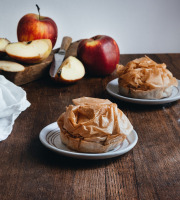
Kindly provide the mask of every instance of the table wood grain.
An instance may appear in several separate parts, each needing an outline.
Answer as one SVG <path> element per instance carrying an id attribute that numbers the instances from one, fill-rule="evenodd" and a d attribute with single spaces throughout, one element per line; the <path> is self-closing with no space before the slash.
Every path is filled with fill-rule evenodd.
<path id="1" fill-rule="evenodd" d="M 29 199 L 42 200 L 82 200 L 101 200 L 105 199 L 110 200 L 129 200 L 133 199 L 148 200 L 158 199 L 165 200 L 178 200 L 180 197 L 180 172 L 179 174 L 180 158 L 180 101 L 175 102 L 162 105 L 140 105 L 123 102 L 111 97 L 105 90 L 106 84 L 117 76 L 114 74 L 104 78 L 98 78 L 86 77 L 75 84 L 67 86 L 57 85 L 52 82 L 48 77 L 42 79 L 22 86 L 27 93 L 27 98 L 31 102 L 31 106 L 18 117 L 13 128 L 11 135 L 4 141 L 0 142 L 0 200 L 7 200 L 13 199 L 20 200 Z M 139 139 L 137 145 L 129 152 L 122 156 L 110 159 L 102 160 L 80 160 L 61 156 L 50 151 L 43 146 L 39 139 L 39 134 L 42 128 L 51 123 L 57 120 L 60 114 L 65 111 L 65 107 L 71 103 L 73 98 L 81 97 L 86 96 L 102 98 L 107 98 L 118 104 L 118 106 L 128 117 L 138 134 Z M 149 56 L 159 63 L 165 62 L 170 70 L 176 78 L 180 79 L 180 54 L 154 54 Z M 142 56 L 143 55 L 121 55 L 121 63 L 124 64 L 131 60 Z"/>

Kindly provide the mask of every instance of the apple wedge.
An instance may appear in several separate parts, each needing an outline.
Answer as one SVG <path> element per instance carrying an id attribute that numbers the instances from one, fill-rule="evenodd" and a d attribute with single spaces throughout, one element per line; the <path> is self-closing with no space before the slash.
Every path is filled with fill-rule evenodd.
<path id="1" fill-rule="evenodd" d="M 8 55 L 10 57 L 21 62 L 30 64 L 33 63 L 39 63 L 41 62 L 48 57 L 51 52 L 52 48 L 52 44 L 50 39 L 40 39 L 38 40 L 34 40 L 27 42 L 20 42 L 8 44 L 6 47 L 6 52 Z"/>
<path id="2" fill-rule="evenodd" d="M 11 72 L 18 72 L 26 70 L 24 69 L 26 68 L 22 65 L 18 63 L 9 61 L 0 61 L 0 70 Z"/>
<path id="3" fill-rule="evenodd" d="M 70 56 L 64 61 L 58 70 L 56 74 L 54 79 L 59 82 L 68 84 L 69 83 L 73 83 L 81 79 L 82 79 L 85 74 L 85 69 L 82 63 L 76 58 L 72 56 Z"/>
<path id="4" fill-rule="evenodd" d="M 5 52 L 6 46 L 11 42 L 5 38 L 0 38 L 0 57 L 6 55 L 6 50 Z"/>

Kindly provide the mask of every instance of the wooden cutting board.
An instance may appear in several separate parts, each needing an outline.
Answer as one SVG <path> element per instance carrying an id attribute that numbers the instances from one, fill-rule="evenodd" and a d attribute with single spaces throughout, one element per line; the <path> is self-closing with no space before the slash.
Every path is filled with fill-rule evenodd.
<path id="1" fill-rule="evenodd" d="M 56 50 L 53 50 L 48 58 L 42 62 L 37 64 L 27 65 L 23 65 L 25 66 L 25 70 L 21 72 L 12 72 L 0 71 L 0 74 L 4 75 L 6 78 L 17 85 L 22 85 L 33 81 L 41 78 L 48 75 L 49 73 L 49 69 L 53 60 L 53 57 L 54 53 L 58 51 L 58 49 L 54 49 Z M 81 40 L 74 42 L 70 44 L 70 46 L 66 53 L 65 58 L 69 57 L 70 56 L 77 56 L 77 48 L 80 41 Z M 5 60 L 9 60 L 11 59 L 7 59 Z"/>

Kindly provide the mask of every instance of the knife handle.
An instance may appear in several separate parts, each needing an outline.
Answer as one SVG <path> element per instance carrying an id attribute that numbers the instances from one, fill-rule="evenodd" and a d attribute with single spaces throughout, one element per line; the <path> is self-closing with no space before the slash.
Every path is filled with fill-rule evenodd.
<path id="1" fill-rule="evenodd" d="M 63 38 L 60 49 L 59 51 L 63 50 L 67 51 L 67 50 L 69 47 L 72 41 L 72 38 L 67 36 L 63 37 Z"/>

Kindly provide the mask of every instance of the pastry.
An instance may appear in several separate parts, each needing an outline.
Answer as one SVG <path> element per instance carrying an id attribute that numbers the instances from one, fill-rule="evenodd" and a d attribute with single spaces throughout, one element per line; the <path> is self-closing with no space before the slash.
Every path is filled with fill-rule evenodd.
<path id="1" fill-rule="evenodd" d="M 86 97 L 74 99 L 73 100 L 74 105 L 70 105 L 67 107 L 65 112 L 61 114 L 57 121 L 58 125 L 60 128 L 60 133 L 61 141 L 71 149 L 81 152 L 97 153 L 101 153 L 109 151 L 115 148 L 123 142 L 133 129 L 133 127 L 128 119 L 125 115 L 121 110 L 117 108 L 117 105 L 106 99 L 106 100 L 102 99 Z"/>
<path id="2" fill-rule="evenodd" d="M 150 57 L 145 56 L 145 57 L 140 58 L 129 62 L 126 66 L 120 65 L 116 66 L 118 77 L 119 89 L 119 93 L 125 96 L 136 98 L 145 99 L 159 99 L 170 96 L 172 93 L 172 87 L 174 86 L 178 87 L 178 81 L 166 67 L 166 64 L 162 63 L 163 64 L 158 64 L 154 61 L 149 58 Z"/>

